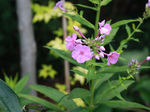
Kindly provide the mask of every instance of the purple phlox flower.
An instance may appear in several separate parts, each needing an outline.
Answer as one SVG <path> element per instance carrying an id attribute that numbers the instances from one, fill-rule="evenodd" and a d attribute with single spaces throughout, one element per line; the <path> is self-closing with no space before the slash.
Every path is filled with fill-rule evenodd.
<path id="1" fill-rule="evenodd" d="M 73 26 L 74 30 L 79 32 L 79 33 L 83 38 L 87 40 L 87 39 L 81 32 L 77 26 Z"/>
<path id="2" fill-rule="evenodd" d="M 148 3 L 146 3 L 146 7 L 150 8 L 150 0 L 148 0 Z"/>
<path id="3" fill-rule="evenodd" d="M 57 2 L 53 9 L 56 10 L 54 9 L 59 8 L 63 11 L 68 11 L 62 7 L 63 3 L 63 1 L 58 1 L 60 2 Z"/>
<path id="4" fill-rule="evenodd" d="M 108 56 L 107 60 L 108 60 L 107 66 L 108 65 L 110 65 L 110 63 L 115 64 L 118 60 L 119 55 L 120 57 L 120 53 L 118 53 L 115 51 L 113 52 L 112 52 L 106 56 Z"/>
<path id="5" fill-rule="evenodd" d="M 140 67 L 138 60 L 135 59 L 135 60 L 132 58 L 128 65 L 131 71 L 132 70 L 133 71 L 134 70 L 138 70 Z"/>
<path id="6" fill-rule="evenodd" d="M 132 66 L 132 62 L 130 61 L 128 65 L 130 68 Z"/>
<path id="7" fill-rule="evenodd" d="M 105 20 L 103 20 L 102 22 L 99 22 L 99 32 L 100 32 L 100 34 L 106 34 L 109 35 L 110 31 L 112 29 L 111 26 L 109 24 L 105 24 Z M 105 25 L 104 25 L 105 24 Z"/>
<path id="8" fill-rule="evenodd" d="M 81 44 L 82 42 L 81 42 L 81 39 L 77 39 L 77 35 L 75 33 L 72 34 L 72 37 L 71 36 L 67 36 L 67 38 L 65 40 L 68 43 L 66 44 L 67 49 L 69 49 L 70 51 L 73 51 L 74 48 L 77 44 Z M 77 39 L 77 40 L 76 39 Z"/>
<path id="9" fill-rule="evenodd" d="M 72 57 L 79 63 L 84 63 L 86 61 L 91 60 L 93 56 L 93 51 L 92 53 L 90 47 L 84 45 L 78 44 L 77 44 L 72 53 Z"/>

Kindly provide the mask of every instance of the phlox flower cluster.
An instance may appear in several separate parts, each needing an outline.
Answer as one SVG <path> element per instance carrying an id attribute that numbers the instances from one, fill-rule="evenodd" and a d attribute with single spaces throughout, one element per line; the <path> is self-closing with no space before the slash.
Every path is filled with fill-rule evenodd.
<path id="1" fill-rule="evenodd" d="M 97 58 L 95 59 L 99 60 L 105 56 L 107 56 L 108 63 L 107 64 L 107 65 L 114 64 L 118 61 L 118 58 L 120 54 L 115 51 L 110 53 L 109 54 L 105 53 L 105 47 L 101 45 L 104 43 L 105 37 L 107 35 L 109 35 L 112 28 L 111 27 L 109 24 L 105 24 L 105 20 L 102 20 L 104 21 L 97 23 L 99 24 L 99 28 L 97 36 L 92 40 L 88 38 L 85 37 L 81 32 L 77 26 L 73 26 L 74 30 L 79 32 L 79 34 L 83 37 L 82 41 L 81 39 L 77 39 L 77 37 L 76 33 L 73 33 L 72 36 L 66 36 L 68 37 L 64 40 L 67 42 L 66 46 L 71 52 L 72 50 L 72 55 L 73 59 L 74 59 L 79 63 L 84 63 L 84 62 L 92 59 L 93 58 Z M 57 2 L 54 8 L 54 9 L 59 8 L 63 11 L 68 11 L 62 7 L 63 1 L 58 1 L 60 2 Z"/>
<path id="2" fill-rule="evenodd" d="M 132 75 L 137 74 L 139 69 L 141 65 L 147 61 L 150 61 L 150 56 L 146 56 L 148 57 L 143 61 L 140 63 L 135 59 L 136 60 L 133 59 L 129 62 L 128 67 L 129 65 L 129 69 L 128 72 L 127 70 L 128 74 Z"/>
<path id="3" fill-rule="evenodd" d="M 92 59 L 93 58 L 97 58 L 95 59 L 99 60 L 105 56 L 107 56 L 108 63 L 107 64 L 107 65 L 114 64 L 118 61 L 118 58 L 120 54 L 115 51 L 110 53 L 109 54 L 105 53 L 105 47 L 101 45 L 103 44 L 105 40 L 105 36 L 110 34 L 111 26 L 109 24 L 105 24 L 105 20 L 102 20 L 104 21 L 97 23 L 99 24 L 99 28 L 97 36 L 96 35 L 95 39 L 91 40 L 91 39 L 85 37 L 81 32 L 77 26 L 73 26 L 74 30 L 78 32 L 79 32 L 79 34 L 84 38 L 82 39 L 77 39 L 77 37 L 76 33 L 73 33 L 71 38 L 71 36 L 66 36 L 68 37 L 64 40 L 67 42 L 66 46 L 71 52 L 72 50 L 72 55 L 73 59 L 74 59 L 79 63 L 84 63 L 84 62 Z"/>

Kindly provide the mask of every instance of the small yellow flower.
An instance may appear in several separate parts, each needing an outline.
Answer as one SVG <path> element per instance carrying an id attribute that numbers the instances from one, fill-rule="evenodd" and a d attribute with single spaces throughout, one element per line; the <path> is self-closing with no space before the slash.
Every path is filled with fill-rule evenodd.
<path id="1" fill-rule="evenodd" d="M 54 79 L 54 78 L 57 73 L 57 71 L 55 71 L 52 67 L 52 65 L 44 65 L 43 63 L 42 68 L 43 69 L 39 70 L 39 77 L 43 77 L 45 79 L 49 76 L 52 78 L 50 79 Z"/>

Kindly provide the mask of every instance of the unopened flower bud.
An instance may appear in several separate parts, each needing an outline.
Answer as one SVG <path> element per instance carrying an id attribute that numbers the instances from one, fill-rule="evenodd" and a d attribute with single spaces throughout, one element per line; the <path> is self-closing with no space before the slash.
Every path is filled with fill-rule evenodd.
<path id="1" fill-rule="evenodd" d="M 76 26 L 73 26 L 74 30 L 77 31 L 80 29 Z"/>
<path id="2" fill-rule="evenodd" d="M 102 52 L 98 54 L 101 56 L 99 57 L 104 57 L 104 53 Z"/>
<path id="3" fill-rule="evenodd" d="M 146 59 L 148 62 L 150 60 L 150 56 L 149 55 Z"/>
<path id="4" fill-rule="evenodd" d="M 100 50 L 102 51 L 106 51 L 105 50 L 104 46 L 100 46 Z"/>

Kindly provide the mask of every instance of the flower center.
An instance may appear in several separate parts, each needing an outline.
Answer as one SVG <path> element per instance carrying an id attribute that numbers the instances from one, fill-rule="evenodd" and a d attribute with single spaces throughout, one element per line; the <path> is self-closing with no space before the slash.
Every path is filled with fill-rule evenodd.
<path id="1" fill-rule="evenodd" d="M 80 51 L 79 55 L 80 53 L 80 55 L 84 55 L 84 51 Z"/>

